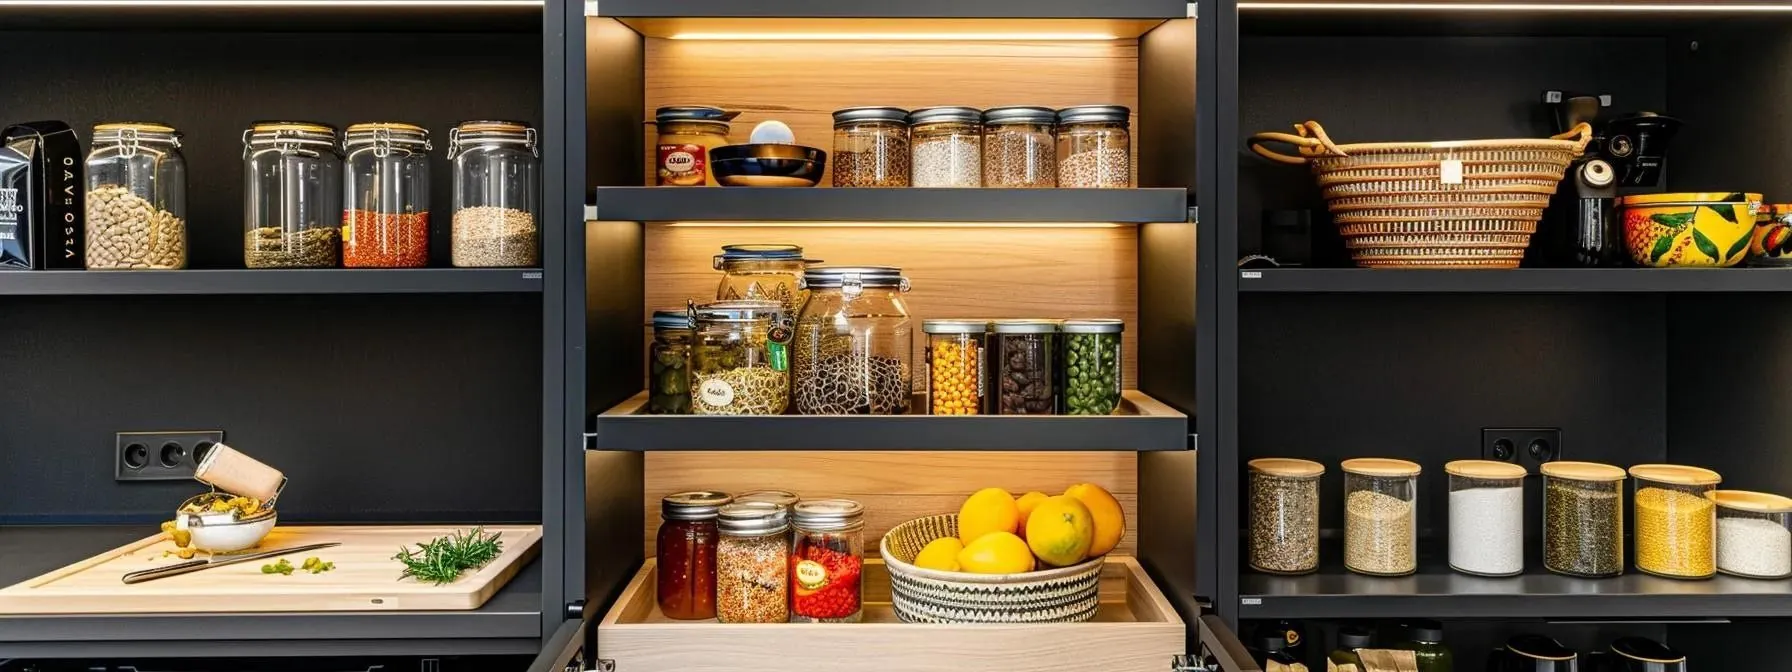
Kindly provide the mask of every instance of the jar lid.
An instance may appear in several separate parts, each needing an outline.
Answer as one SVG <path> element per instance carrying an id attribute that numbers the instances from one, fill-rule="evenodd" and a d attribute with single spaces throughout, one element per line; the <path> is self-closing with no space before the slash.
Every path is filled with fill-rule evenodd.
<path id="1" fill-rule="evenodd" d="M 428 134 L 427 130 L 421 126 L 400 122 L 364 122 L 349 125 L 345 132 L 349 134 L 370 133 L 381 130 L 421 134 Z"/>
<path id="2" fill-rule="evenodd" d="M 673 520 L 707 520 L 716 518 L 721 507 L 730 503 L 733 499 L 728 493 L 717 491 L 690 491 L 668 495 L 662 498 L 662 518 Z"/>
<path id="3" fill-rule="evenodd" d="M 1626 636 L 1614 640 L 1609 648 L 1612 653 L 1645 663 L 1668 664 L 1684 663 L 1688 659 L 1685 655 L 1655 640 L 1639 637 Z"/>
<path id="4" fill-rule="evenodd" d="M 1644 464 L 1631 467 L 1628 471 L 1629 475 L 1639 479 L 1668 484 L 1692 486 L 1714 485 L 1721 482 L 1721 477 L 1717 472 L 1707 469 L 1689 466 L 1665 464 Z"/>
<path id="5" fill-rule="evenodd" d="M 252 123 L 251 132 L 258 134 L 327 134 L 334 136 L 336 129 L 329 125 L 316 122 L 292 121 L 258 121 Z"/>
<path id="6" fill-rule="evenodd" d="M 1443 639 L 1443 626 L 1440 621 L 1428 619 L 1419 619 L 1404 623 L 1406 635 L 1414 642 L 1427 643 L 1441 643 Z"/>
<path id="7" fill-rule="evenodd" d="M 846 108 L 833 112 L 833 119 L 835 124 L 869 121 L 880 121 L 903 122 L 907 121 L 909 112 L 904 108 L 881 106 L 867 106 Z"/>
<path id="8" fill-rule="evenodd" d="M 1094 333 L 1121 333 L 1124 329 L 1124 320 L 1108 318 L 1100 319 L 1073 319 L 1065 320 L 1060 323 L 1060 330 L 1065 333 L 1089 334 Z"/>
<path id="9" fill-rule="evenodd" d="M 1015 333 L 1024 334 L 1057 333 L 1060 321 L 1047 319 L 1001 319 L 990 322 L 990 333 Z"/>
<path id="10" fill-rule="evenodd" d="M 907 291 L 907 280 L 901 274 L 900 268 L 883 266 L 820 266 L 806 269 L 804 275 L 804 283 L 806 287 L 815 287 L 826 288 L 841 287 L 849 281 L 856 279 L 859 284 L 866 287 L 897 287 Z"/>
<path id="11" fill-rule="evenodd" d="M 1084 105 L 1064 108 L 1057 111 L 1057 121 L 1062 124 L 1093 123 L 1118 123 L 1125 124 L 1129 122 L 1131 110 L 1127 107 L 1119 105 Z"/>
<path id="12" fill-rule="evenodd" d="M 1511 463 L 1489 460 L 1457 460 L 1446 463 L 1445 468 L 1446 473 L 1453 475 L 1472 478 L 1505 480 L 1514 479 L 1521 479 L 1529 473 L 1523 466 Z"/>
<path id="13" fill-rule="evenodd" d="M 1300 478 L 1310 478 L 1322 475 L 1325 471 L 1324 465 L 1318 462 L 1303 459 L 1289 458 L 1260 458 L 1249 461 L 1247 465 L 1250 470 L 1266 474 L 1277 476 Z"/>
<path id="14" fill-rule="evenodd" d="M 722 246 L 723 253 L 715 258 L 718 262 L 731 261 L 799 260 L 803 258 L 803 248 L 793 244 L 737 244 Z"/>
<path id="15" fill-rule="evenodd" d="M 930 319 L 923 321 L 922 329 L 924 333 L 951 334 L 982 334 L 987 332 L 989 328 L 989 321 L 978 319 Z"/>
<path id="16" fill-rule="evenodd" d="M 661 123 L 672 121 L 707 121 L 726 122 L 738 116 L 739 112 L 731 112 L 718 107 L 704 106 L 668 106 L 657 108 L 655 114 L 656 122 Z"/>
<path id="17" fill-rule="evenodd" d="M 732 503 L 722 506 L 718 512 L 718 526 L 721 531 L 730 533 L 756 535 L 782 532 L 789 527 L 789 514 L 787 508 L 778 504 L 761 501 L 740 503 Z"/>
<path id="18" fill-rule="evenodd" d="M 792 508 L 795 525 L 803 530 L 822 531 L 843 531 L 857 529 L 863 526 L 864 507 L 856 501 L 844 499 L 820 499 L 799 502 Z"/>
<path id="19" fill-rule="evenodd" d="M 688 308 L 684 309 L 667 309 L 655 310 L 652 315 L 652 327 L 657 330 L 690 330 L 690 313 Z"/>
<path id="20" fill-rule="evenodd" d="M 1050 124 L 1056 122 L 1057 112 L 1050 108 L 1037 106 L 1006 106 L 993 108 L 984 111 L 983 116 L 984 123 L 992 125 L 1015 124 Z"/>
<path id="21" fill-rule="evenodd" d="M 1346 626 L 1338 630 L 1337 639 L 1338 649 L 1353 650 L 1361 648 L 1370 648 L 1373 644 L 1373 633 L 1365 628 Z"/>
<path id="22" fill-rule="evenodd" d="M 153 133 L 172 134 L 176 132 L 174 128 L 166 124 L 158 122 L 105 122 L 97 124 L 93 127 L 93 132 L 96 138 L 103 133 L 116 133 L 121 131 L 132 130 L 141 133 Z"/>
<path id="23" fill-rule="evenodd" d="M 522 145 L 538 156 L 537 135 L 536 130 L 521 122 L 496 120 L 473 120 L 460 122 L 449 133 L 448 158 L 452 160 L 461 153 L 463 147 L 469 145 L 492 144 Z"/>
<path id="24" fill-rule="evenodd" d="M 958 106 L 939 106 L 917 109 L 908 115 L 907 120 L 910 125 L 918 125 L 931 123 L 950 122 L 975 123 L 982 121 L 983 114 L 981 110 L 972 107 Z"/>
<path id="25" fill-rule="evenodd" d="M 376 144 L 382 141 L 400 144 L 429 146 L 428 131 L 421 126 L 405 123 L 391 122 L 354 123 L 345 129 L 343 144 L 345 148 Z"/>
<path id="26" fill-rule="evenodd" d="M 1769 493 L 1738 490 L 1717 490 L 1708 494 L 1719 507 L 1763 513 L 1781 513 L 1792 512 L 1792 498 Z"/>
<path id="27" fill-rule="evenodd" d="M 691 319 L 704 322 L 771 322 L 784 314 L 784 310 L 781 302 L 765 300 L 727 300 L 689 306 L 687 315 Z"/>
<path id="28" fill-rule="evenodd" d="M 1422 469 L 1419 464 L 1405 460 L 1385 458 L 1358 458 L 1342 461 L 1341 466 L 1345 473 L 1372 476 L 1402 477 L 1419 475 Z"/>
<path id="29" fill-rule="evenodd" d="M 1530 634 L 1514 636 L 1507 643 L 1505 647 L 1508 651 L 1534 659 L 1543 660 L 1573 660 L 1578 656 L 1574 651 L 1565 647 L 1556 640 L 1547 636 Z"/>
<path id="30" fill-rule="evenodd" d="M 759 489 L 746 492 L 736 496 L 734 502 L 768 502 L 788 507 L 796 505 L 800 501 L 800 497 L 795 492 L 773 489 Z"/>
<path id="31" fill-rule="evenodd" d="M 1625 481 L 1626 475 L 1624 470 L 1614 466 L 1599 463 L 1568 461 L 1554 461 L 1544 463 L 1540 468 L 1540 472 L 1546 476 L 1581 481 Z"/>
<path id="32" fill-rule="evenodd" d="M 461 122 L 454 128 L 461 133 L 498 133 L 523 134 L 533 130 L 526 124 L 522 122 L 498 120 L 470 120 Z"/>

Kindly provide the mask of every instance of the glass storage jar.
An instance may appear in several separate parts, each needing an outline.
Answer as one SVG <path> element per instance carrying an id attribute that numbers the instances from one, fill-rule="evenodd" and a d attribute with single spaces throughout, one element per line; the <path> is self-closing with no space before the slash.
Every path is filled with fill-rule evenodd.
<path id="1" fill-rule="evenodd" d="M 718 511 L 719 538 L 717 546 L 716 617 L 721 623 L 780 623 L 789 621 L 789 575 L 790 567 L 789 512 L 785 507 L 767 502 L 729 503 Z"/>
<path id="2" fill-rule="evenodd" d="M 1458 460 L 1445 464 L 1449 485 L 1449 562 L 1452 569 L 1468 574 L 1484 576 L 1511 576 L 1523 573 L 1524 533 L 1524 482 L 1527 472 L 1522 466 L 1506 462 L 1486 460 Z"/>
<path id="3" fill-rule="evenodd" d="M 655 310 L 652 317 L 653 339 L 650 349 L 650 367 L 648 413 L 653 414 L 689 414 L 691 401 L 689 361 L 693 336 L 688 309 Z"/>
<path id="4" fill-rule="evenodd" d="M 1634 539 L 1637 570 L 1669 578 L 1703 579 L 1716 573 L 1716 506 L 1709 495 L 1722 480 L 1717 472 L 1697 467 L 1662 464 L 1634 465 L 1628 472 L 1634 483 Z"/>
<path id="5" fill-rule="evenodd" d="M 1416 513 L 1418 502 L 1417 484 L 1421 466 L 1406 460 L 1375 458 L 1359 458 L 1342 461 L 1341 467 L 1345 474 L 1345 567 L 1351 571 L 1372 576 L 1405 576 L 1417 570 L 1417 536 Z"/>
<path id="6" fill-rule="evenodd" d="M 709 152 L 716 147 L 728 144 L 730 128 L 729 121 L 739 114 L 708 106 L 671 106 L 658 108 L 656 112 L 657 141 L 656 162 L 656 186 L 717 186 L 718 182 L 710 169 Z"/>
<path id="7" fill-rule="evenodd" d="M 790 559 L 790 602 L 792 622 L 860 622 L 862 618 L 862 571 L 865 552 L 863 529 L 863 505 L 843 498 L 801 501 L 792 508 L 794 542 Z"/>
<path id="8" fill-rule="evenodd" d="M 916 109 L 909 116 L 912 152 L 911 185 L 917 187 L 974 188 L 982 185 L 982 166 L 981 111 L 976 108 L 953 106 Z"/>
<path id="9" fill-rule="evenodd" d="M 767 502 L 777 504 L 787 508 L 793 507 L 800 501 L 800 497 L 796 493 L 784 490 L 770 489 L 759 489 L 741 493 L 735 497 L 735 502 Z"/>
<path id="10" fill-rule="evenodd" d="M 787 409 L 790 391 L 789 337 L 790 323 L 779 303 L 770 301 L 736 300 L 690 306 L 690 321 L 693 331 L 690 371 L 691 409 L 697 415 L 780 415 Z"/>
<path id="11" fill-rule="evenodd" d="M 983 115 L 983 186 L 993 188 L 1051 188 L 1056 186 L 1057 169 L 1055 128 L 1056 112 L 1050 108 L 1029 106 L 1012 106 L 987 109 Z"/>
<path id="12" fill-rule="evenodd" d="M 993 321 L 990 327 L 993 361 L 991 365 L 997 383 L 989 387 L 990 400 L 988 406 L 992 412 L 1002 415 L 1048 415 L 1056 412 L 1057 354 L 1058 322 L 1054 320 L 1034 319 L 1006 319 Z"/>
<path id="13" fill-rule="evenodd" d="M 926 336 L 925 357 L 927 366 L 926 389 L 929 406 L 928 413 L 934 415 L 982 415 L 986 392 L 987 370 L 984 355 L 988 325 L 986 320 L 964 319 L 924 320 L 922 330 Z"/>
<path id="14" fill-rule="evenodd" d="M 741 244 L 722 246 L 723 253 L 712 258 L 712 266 L 723 273 L 716 295 L 716 300 L 769 300 L 779 302 L 790 317 L 797 315 L 807 298 L 807 291 L 802 288 L 802 278 L 807 262 L 803 258 L 803 251 L 800 246 L 785 244 Z"/>
<path id="15" fill-rule="evenodd" d="M 804 275 L 804 288 L 811 292 L 794 329 L 793 385 L 797 413 L 817 415 L 870 414 L 897 415 L 908 413 L 912 388 L 912 326 L 901 294 L 910 290 L 909 282 L 897 267 L 810 267 Z"/>
<path id="16" fill-rule="evenodd" d="M 1710 494 L 1717 507 L 1717 571 L 1730 575 L 1758 579 L 1781 579 L 1792 577 L 1792 499 L 1774 494 L 1734 490 L 1717 490 Z"/>
<path id="17" fill-rule="evenodd" d="M 1249 461 L 1249 566 L 1255 570 L 1274 574 L 1297 575 L 1315 572 L 1319 563 L 1319 518 L 1320 480 L 1326 468 L 1320 463 L 1302 459 L 1280 458 L 1262 458 Z"/>
<path id="18" fill-rule="evenodd" d="M 344 133 L 344 211 L 342 223 L 343 265 L 350 268 L 407 268 L 428 266 L 430 234 L 429 220 L 430 144 L 427 129 L 406 123 L 362 123 L 349 126 Z"/>
<path id="19" fill-rule="evenodd" d="M 168 125 L 146 122 L 99 123 L 93 128 L 92 148 L 86 160 L 87 188 L 85 199 L 86 232 L 85 265 L 86 269 L 184 269 L 187 265 L 189 240 L 186 225 L 186 166 L 180 150 L 180 134 Z"/>
<path id="20" fill-rule="evenodd" d="M 910 143 L 907 110 L 893 107 L 856 107 L 834 111 L 833 168 L 834 187 L 910 187 Z"/>
<path id="21" fill-rule="evenodd" d="M 672 494 L 662 498 L 662 521 L 656 536 L 656 583 L 658 607 L 666 617 L 683 620 L 702 620 L 716 617 L 716 555 L 718 539 L 717 518 L 719 508 L 730 503 L 731 499 L 727 493 L 714 491 L 692 491 Z"/>
<path id="22" fill-rule="evenodd" d="M 536 130 L 521 123 L 504 121 L 466 121 L 451 130 L 448 156 L 453 166 L 454 180 L 451 243 L 451 263 L 457 267 L 531 267 L 539 265 L 540 164 Z"/>
<path id="23" fill-rule="evenodd" d="M 334 127 L 310 122 L 258 122 L 244 134 L 245 188 L 245 265 L 249 268 L 329 268 L 338 266 L 340 238 L 342 159 L 338 153 Z"/>
<path id="24" fill-rule="evenodd" d="M 1586 462 L 1554 461 L 1541 465 L 1545 491 L 1544 502 L 1543 560 L 1545 568 L 1552 572 L 1586 578 L 1610 577 L 1622 574 L 1624 564 L 1622 484 L 1626 477 L 1625 471 L 1615 466 Z"/>
<path id="25" fill-rule="evenodd" d="M 1062 413 L 1070 415 L 1109 415 L 1119 408 L 1122 395 L 1122 378 L 1121 374 L 1123 321 L 1118 319 L 1073 319 L 1060 322 L 1062 355 L 1061 360 L 1061 382 Z"/>
<path id="26" fill-rule="evenodd" d="M 1129 127 L 1130 109 L 1120 105 L 1090 105 L 1066 108 L 1058 111 L 1058 185 L 1067 188 L 1126 188 L 1132 186 L 1131 143 Z"/>

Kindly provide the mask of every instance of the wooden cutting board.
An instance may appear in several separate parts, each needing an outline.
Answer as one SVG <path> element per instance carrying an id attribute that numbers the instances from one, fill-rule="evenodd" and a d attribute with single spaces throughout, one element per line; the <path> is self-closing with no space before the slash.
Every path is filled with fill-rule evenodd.
<path id="1" fill-rule="evenodd" d="M 332 541 L 342 545 L 285 556 L 295 567 L 312 556 L 336 563 L 333 570 L 315 575 L 298 569 L 289 575 L 263 574 L 259 568 L 279 558 L 241 563 L 133 585 L 121 583 L 123 574 L 182 561 L 164 552 L 176 548 L 164 533 L 152 536 L 0 590 L 0 614 L 471 610 L 481 606 L 535 557 L 542 534 L 541 526 L 519 525 L 486 525 L 486 532 L 502 532 L 502 556 L 475 572 L 464 573 L 456 582 L 441 586 L 400 578 L 403 566 L 392 558 L 401 548 L 470 528 L 449 526 L 280 526 L 262 542 L 259 551 Z"/>

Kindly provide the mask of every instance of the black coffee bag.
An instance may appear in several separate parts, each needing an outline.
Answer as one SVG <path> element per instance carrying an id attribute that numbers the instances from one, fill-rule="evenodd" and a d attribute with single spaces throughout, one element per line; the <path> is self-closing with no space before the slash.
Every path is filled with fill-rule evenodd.
<path id="1" fill-rule="evenodd" d="M 0 133 L 0 268 L 84 269 L 84 159 L 76 133 L 64 122 L 42 121 L 10 126 Z"/>

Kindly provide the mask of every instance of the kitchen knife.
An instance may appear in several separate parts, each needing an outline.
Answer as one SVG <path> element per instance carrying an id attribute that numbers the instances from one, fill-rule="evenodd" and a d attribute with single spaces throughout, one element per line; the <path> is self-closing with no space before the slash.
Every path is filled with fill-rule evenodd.
<path id="1" fill-rule="evenodd" d="M 156 568 L 128 573 L 122 577 L 123 583 L 132 584 L 186 574 L 216 567 L 271 558 L 325 548 L 339 546 L 341 542 L 323 542 L 244 555 L 230 556 L 215 556 L 205 559 L 196 559 Z"/>

